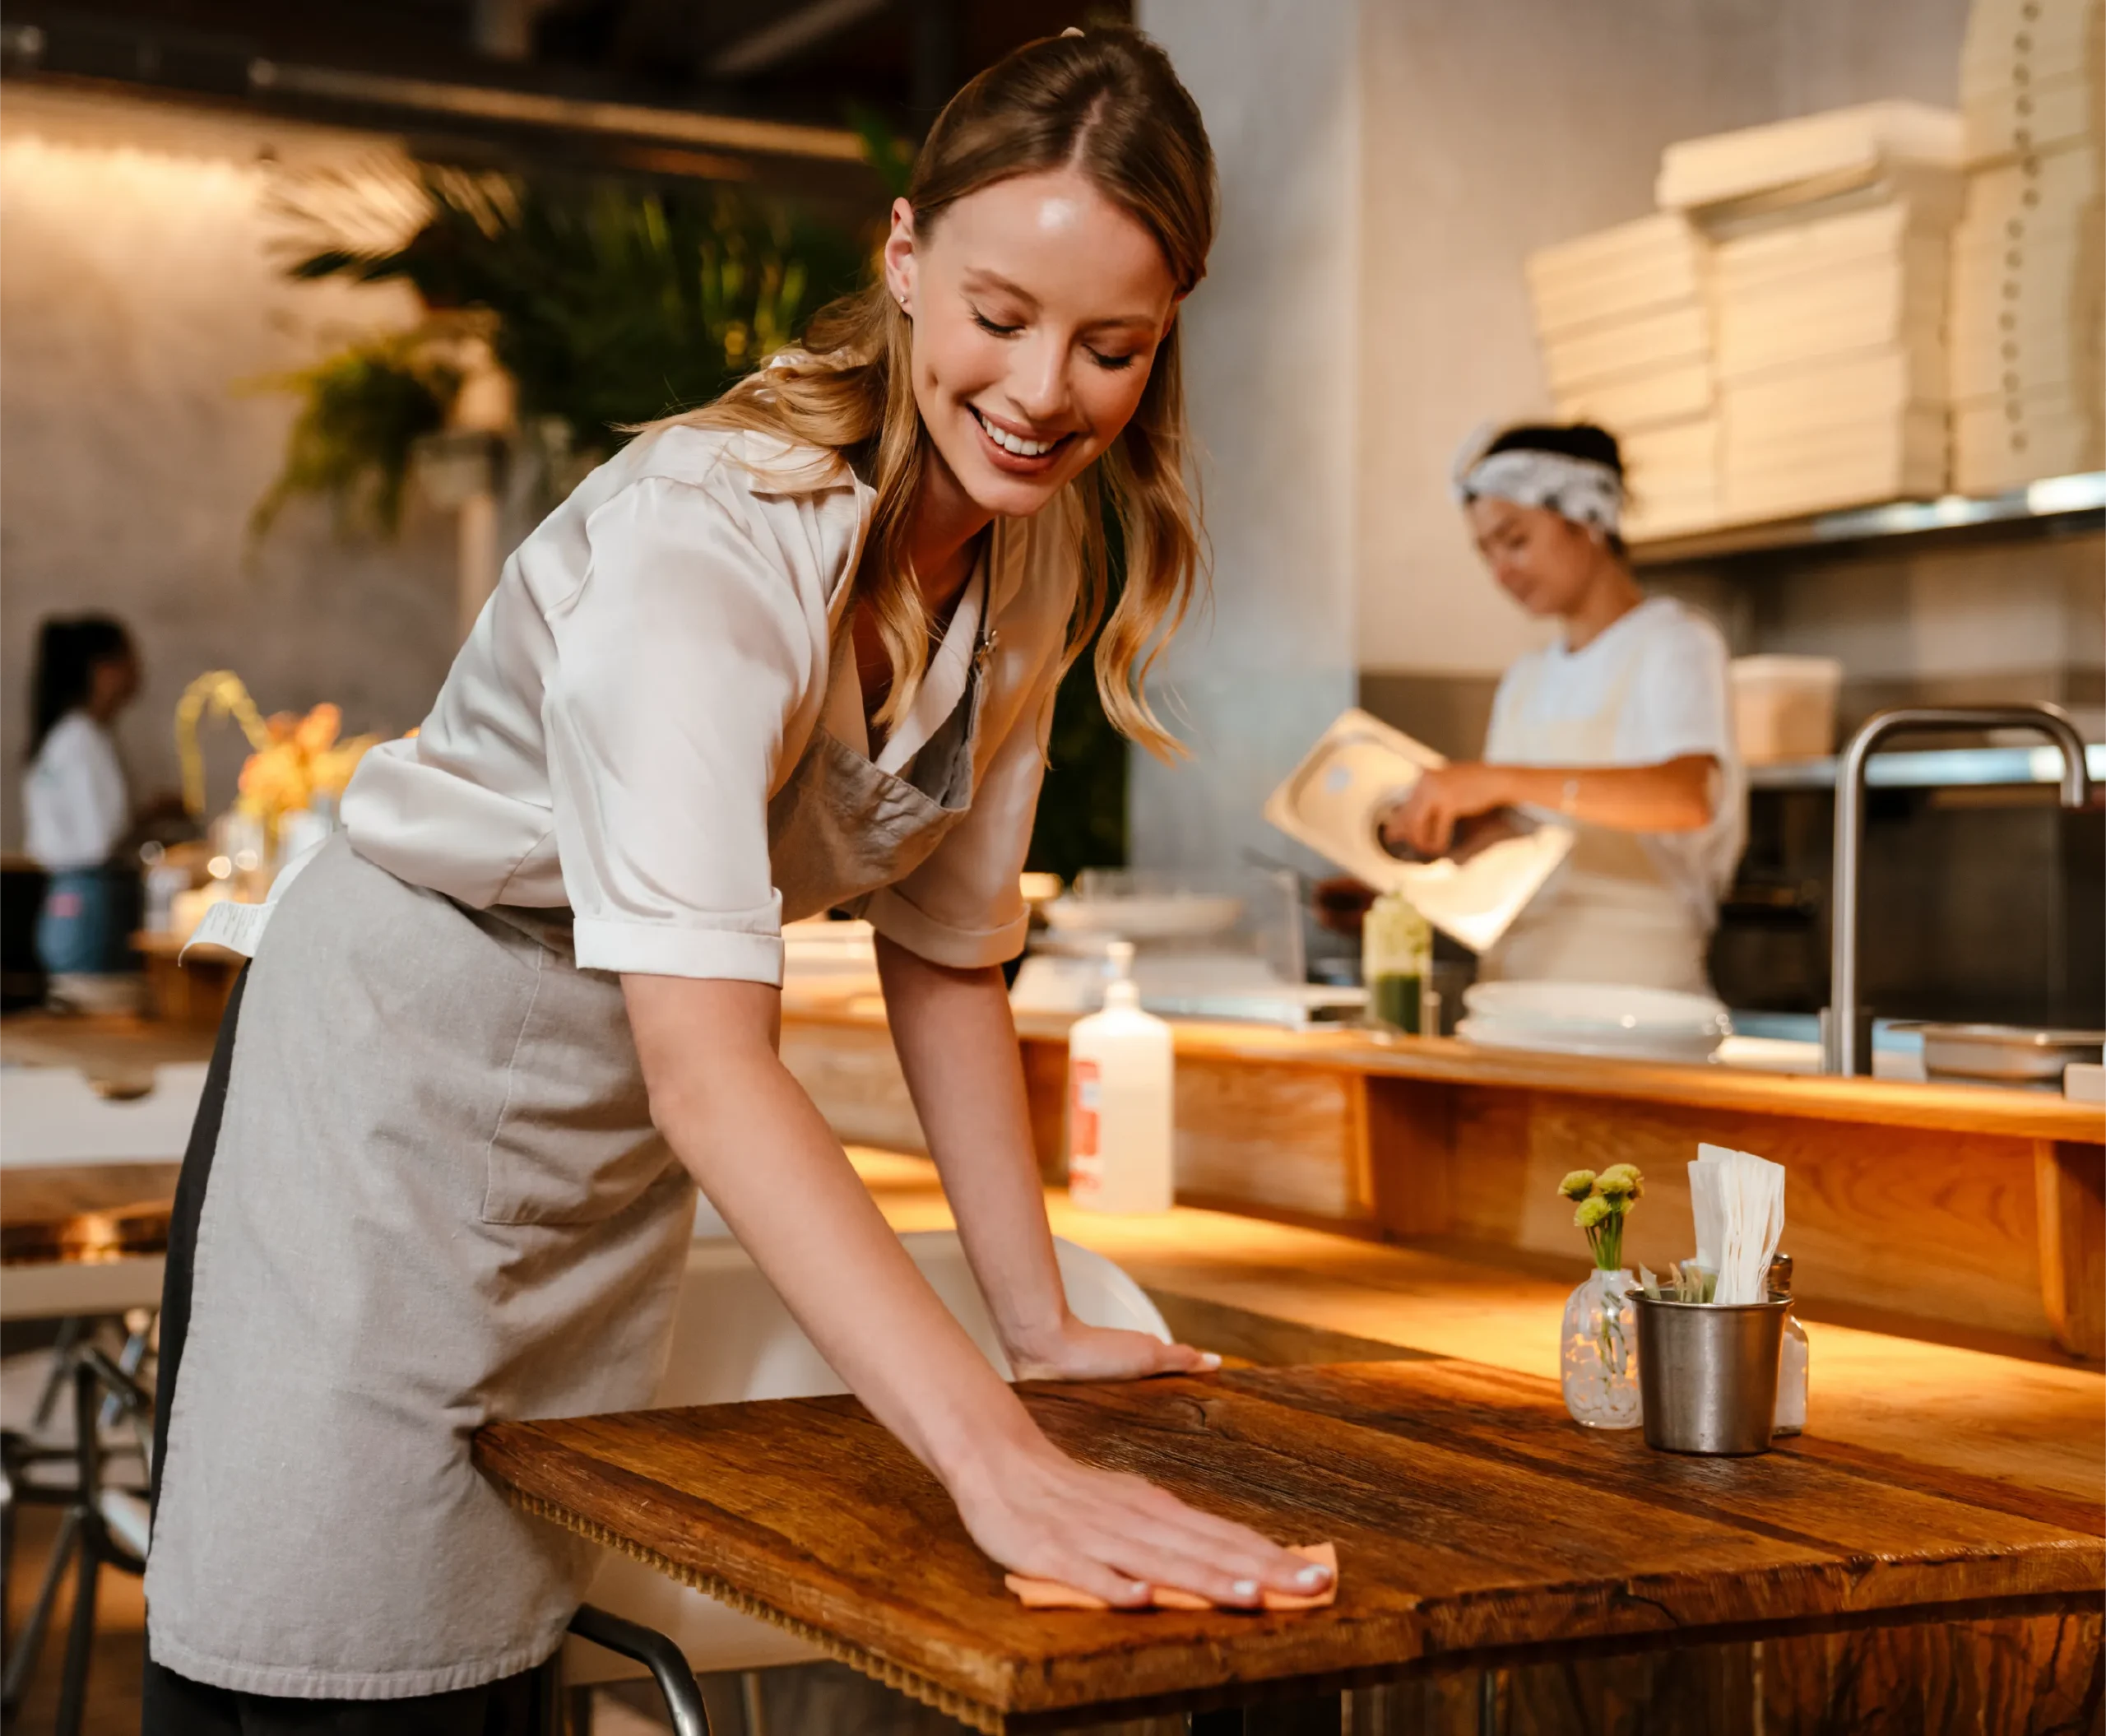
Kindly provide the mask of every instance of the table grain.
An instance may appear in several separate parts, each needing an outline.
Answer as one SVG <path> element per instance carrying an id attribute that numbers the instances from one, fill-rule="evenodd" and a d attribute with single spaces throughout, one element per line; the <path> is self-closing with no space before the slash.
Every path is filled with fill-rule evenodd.
<path id="1" fill-rule="evenodd" d="M 2106 1588 L 2106 1518 L 2099 1500 L 1918 1461 L 1909 1455 L 1807 1440 L 1749 1460 L 1686 1458 L 1649 1451 L 1635 1432 L 1588 1432 L 1567 1418 L 1552 1381 L 1454 1359 L 1246 1370 L 1134 1384 L 1023 1386 L 1024 1400 L 1053 1441 L 1085 1461 L 1146 1475 L 1197 1505 L 1255 1525 L 1283 1542 L 1335 1541 L 1343 1567 L 1337 1605 L 1308 1614 L 1025 1613 L 1009 1595 L 935 1479 L 851 1398 L 782 1401 L 492 1425 L 475 1437 L 476 1462 L 523 1507 L 805 1636 L 833 1655 L 987 1732 L 1045 1729 L 1096 1715 L 1173 1710 L 1589 1647 L 1630 1647 L 1888 1622 L 2094 1608 Z"/>

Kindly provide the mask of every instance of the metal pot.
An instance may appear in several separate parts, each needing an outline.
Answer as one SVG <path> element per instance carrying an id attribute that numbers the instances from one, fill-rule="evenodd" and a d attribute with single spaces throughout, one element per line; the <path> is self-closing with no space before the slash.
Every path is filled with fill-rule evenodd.
<path id="1" fill-rule="evenodd" d="M 2059 1089 L 2065 1069 L 2073 1061 L 2100 1061 L 2106 1033 L 1973 1023 L 1951 1024 L 1922 1023 L 1897 1028 L 1919 1031 L 1923 1037 L 1924 1071 L 1932 1079 Z"/>
<path id="2" fill-rule="evenodd" d="M 1747 1305 L 1702 1304 L 1651 1299 L 1641 1293 L 1630 1297 L 1635 1310 L 1644 1437 L 1649 1447 L 1686 1453 L 1730 1456 L 1769 1451 L 1773 1437 L 1784 1325 L 1793 1302 L 1789 1296 Z"/>

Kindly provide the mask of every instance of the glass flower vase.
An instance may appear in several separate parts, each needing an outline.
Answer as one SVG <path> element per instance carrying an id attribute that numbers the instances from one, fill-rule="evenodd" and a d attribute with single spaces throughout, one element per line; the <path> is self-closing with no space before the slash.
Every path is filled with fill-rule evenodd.
<path id="1" fill-rule="evenodd" d="M 1565 1402 L 1573 1419 L 1586 1427 L 1607 1429 L 1635 1428 L 1641 1422 L 1635 1312 L 1628 1297 L 1635 1283 L 1629 1270 L 1597 1269 L 1573 1292 L 1564 1311 L 1561 1355 L 1561 1381 Z"/>

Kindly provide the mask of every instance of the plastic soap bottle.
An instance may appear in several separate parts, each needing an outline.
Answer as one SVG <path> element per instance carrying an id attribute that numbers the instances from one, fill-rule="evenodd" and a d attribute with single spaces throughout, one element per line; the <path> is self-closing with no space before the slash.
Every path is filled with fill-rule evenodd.
<path id="1" fill-rule="evenodd" d="M 1778 1437 L 1798 1436 L 1803 1432 L 1807 1414 L 1809 1378 L 1809 1347 L 1807 1335 L 1793 1310 L 1786 1316 L 1773 1432 Z M 1791 1255 L 1780 1252 L 1773 1257 L 1768 1284 L 1773 1297 L 1791 1296 L 1793 1266 Z"/>
<path id="2" fill-rule="evenodd" d="M 1168 1024 L 1142 1010 L 1131 971 L 1134 949 L 1130 942 L 1113 941 L 1106 951 L 1111 970 L 1102 1010 L 1077 1021 L 1069 1033 L 1069 1188 L 1077 1206 L 1109 1213 L 1138 1214 L 1168 1211 L 1173 1204 L 1173 1048 Z"/>

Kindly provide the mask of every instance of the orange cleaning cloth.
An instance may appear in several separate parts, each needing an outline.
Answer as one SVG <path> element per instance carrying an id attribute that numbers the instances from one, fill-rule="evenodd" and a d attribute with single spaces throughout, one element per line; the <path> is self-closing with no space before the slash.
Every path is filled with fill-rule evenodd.
<path id="1" fill-rule="evenodd" d="M 1027 1608 L 1104 1610 L 1112 1607 L 1102 1599 L 1056 1581 L 1012 1574 L 1005 1575 L 1005 1585 Z M 1292 1547 L 1289 1553 L 1331 1568 L 1331 1577 L 1322 1592 L 1303 1595 L 1264 1591 L 1261 1608 L 1267 1612 L 1298 1611 L 1330 1606 L 1336 1600 L 1338 1571 L 1335 1546 L 1329 1543 Z M 1136 1607 L 1182 1610 L 1203 1610 L 1217 1607 L 1196 1594 L 1170 1588 L 1155 1587 L 1148 1604 Z"/>

